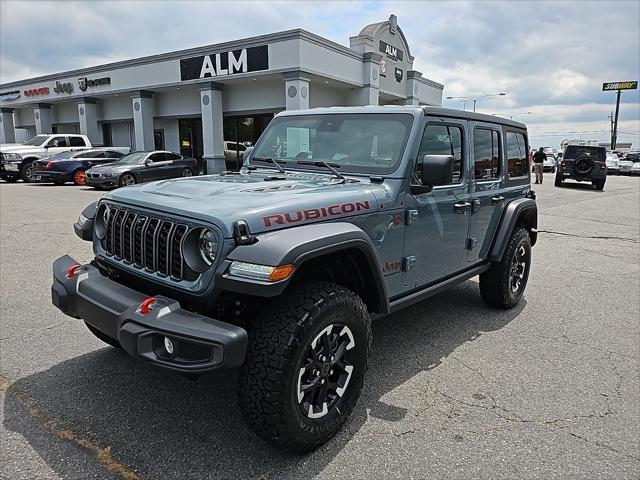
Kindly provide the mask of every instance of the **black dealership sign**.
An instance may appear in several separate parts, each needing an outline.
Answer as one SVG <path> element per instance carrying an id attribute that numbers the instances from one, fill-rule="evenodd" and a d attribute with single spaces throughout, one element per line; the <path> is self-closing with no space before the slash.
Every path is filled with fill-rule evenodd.
<path id="1" fill-rule="evenodd" d="M 181 81 L 206 78 L 215 78 L 221 76 L 243 73 L 269 70 L 268 45 L 263 46 L 253 47 L 201 56 L 180 60 Z"/>
<path id="2" fill-rule="evenodd" d="M 637 89 L 638 85 L 638 81 L 627 81 L 625 82 L 615 82 L 603 83 L 603 91 L 627 90 L 633 90 Z"/>
<path id="3" fill-rule="evenodd" d="M 398 60 L 403 61 L 403 51 L 381 40 L 379 43 L 379 51 L 383 53 L 394 60 Z"/>

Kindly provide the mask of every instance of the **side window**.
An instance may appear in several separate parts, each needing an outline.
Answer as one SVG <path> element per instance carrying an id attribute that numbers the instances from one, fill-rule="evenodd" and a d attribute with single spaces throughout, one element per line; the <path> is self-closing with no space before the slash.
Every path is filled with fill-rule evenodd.
<path id="1" fill-rule="evenodd" d="M 157 153 L 150 155 L 148 159 L 154 162 L 154 163 L 157 162 L 164 161 L 165 159 L 165 154 L 163 153 Z"/>
<path id="2" fill-rule="evenodd" d="M 423 159 L 425 155 L 450 155 L 454 157 L 454 167 L 452 184 L 456 184 L 460 182 L 463 176 L 463 169 L 462 127 L 455 125 L 427 125 L 420 146 L 417 160 Z M 421 162 L 416 160 L 416 166 L 414 174 L 414 183 L 421 183 Z"/>
<path id="3" fill-rule="evenodd" d="M 69 137 L 69 146 L 74 147 L 82 147 L 86 146 L 85 143 L 84 139 L 80 137 Z"/>
<path id="4" fill-rule="evenodd" d="M 180 155 L 173 153 L 166 153 L 166 160 L 178 160 L 182 158 Z"/>
<path id="5" fill-rule="evenodd" d="M 523 133 L 507 132 L 505 137 L 506 139 L 506 146 L 507 168 L 509 177 L 518 177 L 528 175 L 528 170 L 526 139 Z"/>
<path id="6" fill-rule="evenodd" d="M 52 147 L 65 147 L 69 146 L 67 144 L 66 137 L 60 136 L 56 137 L 53 137 L 49 142 L 47 146 Z"/>
<path id="7" fill-rule="evenodd" d="M 483 128 L 476 128 L 474 131 L 474 175 L 476 180 L 489 180 L 498 178 L 500 174 L 500 154 L 499 135 L 497 131 Z"/>
<path id="8" fill-rule="evenodd" d="M 115 158 L 120 158 L 124 155 L 120 152 L 116 151 L 107 151 L 106 154 L 107 158 L 112 158 L 117 159 Z"/>

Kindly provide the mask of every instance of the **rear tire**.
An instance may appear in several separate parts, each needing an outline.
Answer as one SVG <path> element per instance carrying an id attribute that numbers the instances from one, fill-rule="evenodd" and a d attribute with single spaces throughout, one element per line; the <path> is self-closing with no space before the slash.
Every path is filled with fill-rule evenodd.
<path id="1" fill-rule="evenodd" d="M 600 180 L 598 181 L 594 181 L 593 184 L 595 187 L 595 189 L 600 191 L 604 189 L 605 183 L 605 181 Z"/>
<path id="2" fill-rule="evenodd" d="M 562 187 L 563 184 L 562 177 L 561 177 L 558 175 L 555 176 L 555 181 L 554 185 L 557 187 Z"/>
<path id="3" fill-rule="evenodd" d="M 185 168 L 182 170 L 181 177 L 189 177 L 193 176 L 193 171 L 189 168 Z"/>
<path id="4" fill-rule="evenodd" d="M 267 311 L 253 322 L 248 329 L 249 337 L 247 356 L 240 378 L 240 405 L 246 422 L 264 440 L 285 451 L 299 453 L 312 451 L 327 441 L 338 432 L 350 415 L 361 392 L 372 341 L 371 326 L 368 312 L 362 300 L 352 292 L 336 284 L 319 282 L 297 286 L 267 307 Z"/>
<path id="5" fill-rule="evenodd" d="M 524 292 L 528 279 L 531 261 L 531 241 L 528 231 L 522 227 L 515 227 L 509 240 L 501 261 L 491 265 L 490 269 L 480 275 L 480 291 L 482 299 L 488 304 L 497 308 L 508 309 L 512 308 L 518 304 Z"/>
<path id="6" fill-rule="evenodd" d="M 99 339 L 105 343 L 115 348 L 122 349 L 122 348 L 118 340 L 110 337 L 94 327 L 85 321 L 86 327 Z"/>

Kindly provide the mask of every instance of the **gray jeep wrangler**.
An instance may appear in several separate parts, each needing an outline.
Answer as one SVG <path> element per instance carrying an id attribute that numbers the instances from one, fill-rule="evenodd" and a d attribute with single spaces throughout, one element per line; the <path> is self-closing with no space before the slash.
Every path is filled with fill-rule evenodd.
<path id="1" fill-rule="evenodd" d="M 338 108 L 283 112 L 275 117 L 245 160 L 242 171 L 157 182 L 115 190 L 84 210 L 74 228 L 79 237 L 92 243 L 96 259 L 84 266 L 65 255 L 53 263 L 52 303 L 67 315 L 83 320 L 95 336 L 143 361 L 192 376 L 222 368 L 240 367 L 240 404 L 246 421 L 260 437 L 286 451 L 312 451 L 332 437 L 350 416 L 362 388 L 372 344 L 371 320 L 398 311 L 479 274 L 481 297 L 492 307 L 508 309 L 519 303 L 527 284 L 532 248 L 536 241 L 537 207 L 530 186 L 527 133 L 525 125 L 497 117 L 441 108 L 401 106 Z"/>

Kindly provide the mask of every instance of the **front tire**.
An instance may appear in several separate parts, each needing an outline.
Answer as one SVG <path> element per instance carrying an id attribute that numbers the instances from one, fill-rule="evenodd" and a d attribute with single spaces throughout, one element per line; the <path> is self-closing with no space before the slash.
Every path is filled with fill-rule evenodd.
<path id="1" fill-rule="evenodd" d="M 327 441 L 337 433 L 350 415 L 360 394 L 371 348 L 372 335 L 369 314 L 362 300 L 352 292 L 339 285 L 318 282 L 295 287 L 272 304 L 249 328 L 249 342 L 246 360 L 240 378 L 240 405 L 246 422 L 263 439 L 285 451 L 300 453 L 312 451 Z"/>
<path id="2" fill-rule="evenodd" d="M 136 179 L 134 175 L 130 173 L 124 173 L 120 178 L 119 183 L 120 187 L 135 185 L 137 183 Z"/>
<path id="3" fill-rule="evenodd" d="M 490 269 L 480 275 L 480 291 L 482 299 L 489 305 L 504 309 L 510 309 L 517 305 L 523 295 L 528 279 L 531 261 L 531 241 L 528 231 L 522 227 L 516 227 L 512 233 L 504 253 L 500 262 L 492 264 Z"/>
<path id="4" fill-rule="evenodd" d="M 26 183 L 31 183 L 34 181 L 33 178 L 34 167 L 33 166 L 33 162 L 32 160 L 30 161 L 25 161 L 21 169 L 20 176 L 21 179 Z"/>

